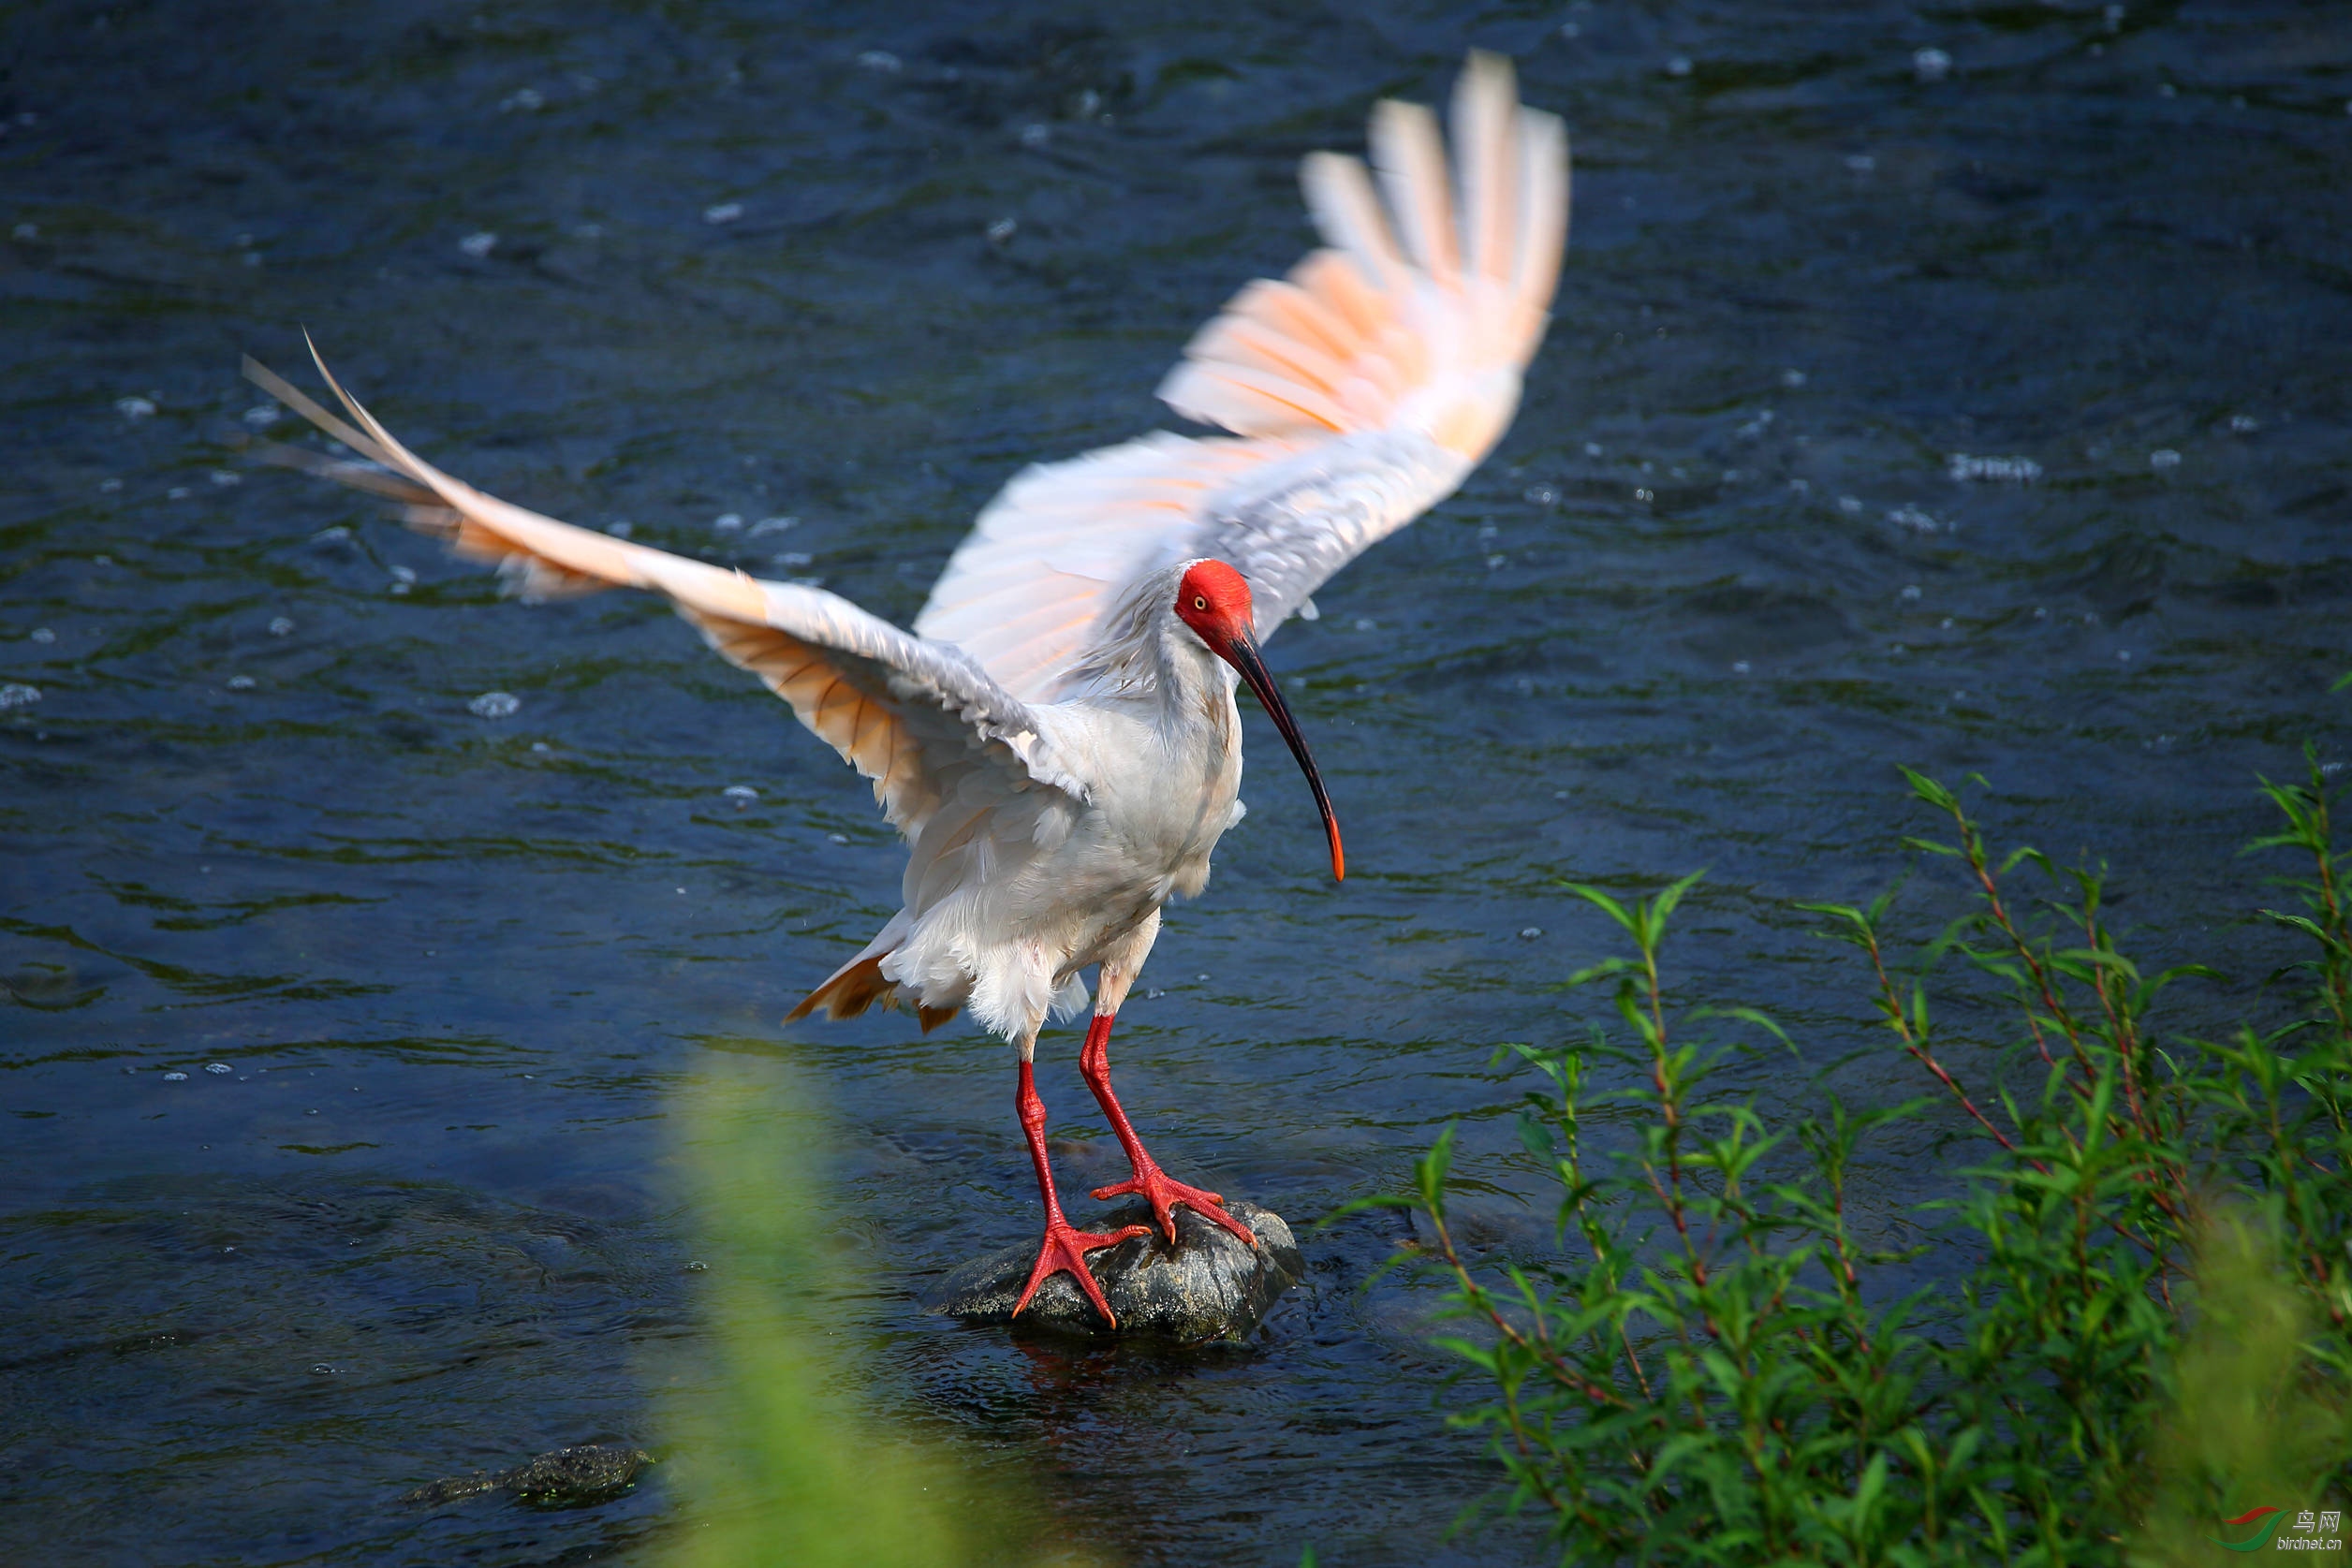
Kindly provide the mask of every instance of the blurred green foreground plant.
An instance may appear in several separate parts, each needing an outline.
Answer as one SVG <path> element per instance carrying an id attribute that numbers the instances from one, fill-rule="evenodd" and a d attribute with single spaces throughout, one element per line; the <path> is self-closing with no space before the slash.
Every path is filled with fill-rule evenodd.
<path id="1" fill-rule="evenodd" d="M 1082 1556 L 1039 1545 L 1036 1524 L 1002 1483 L 988 1484 L 942 1443 L 919 1443 L 875 1418 L 860 1377 L 866 1356 L 855 1332 L 858 1271 L 824 1245 L 808 1111 L 774 1083 L 726 1073 L 696 1086 L 677 1106 L 682 1186 L 699 1218 L 704 1332 L 664 1362 L 665 1431 L 684 1507 L 659 1561 L 664 1568 L 952 1568 L 959 1564 L 1086 1566 Z"/>
<path id="2" fill-rule="evenodd" d="M 1912 772 L 1913 791 L 1950 823 L 1950 842 L 1911 842 L 1964 868 L 1973 907 L 1904 966 L 1889 949 L 1889 893 L 1865 908 L 1806 905 L 1861 953 L 1879 1020 L 1934 1092 L 1905 1104 L 1860 1111 L 1823 1094 L 1819 1112 L 1782 1127 L 1710 1080 L 1737 1048 L 1684 1039 L 1707 1012 L 1673 1008 L 1659 963 L 1668 922 L 1697 876 L 1628 906 L 1588 886 L 1575 888 L 1630 936 L 1635 953 L 1582 972 L 1571 983 L 1611 982 L 1622 1035 L 1552 1052 L 1511 1047 L 1549 1080 L 1522 1115 L 1522 1138 L 1558 1180 L 1561 1259 L 1542 1268 L 1466 1259 L 1448 1219 L 1450 1130 L 1417 1166 L 1417 1193 L 1426 1260 L 1450 1274 L 1449 1312 L 1474 1326 L 1446 1343 L 1492 1386 L 1456 1424 L 1488 1430 L 1509 1480 L 1505 1507 L 1548 1511 L 1565 1561 L 2061 1564 L 2235 1561 L 2247 1546 L 2325 1544 L 2306 1509 L 2337 1508 L 2352 1458 L 2352 939 L 2325 781 L 2315 763 L 2308 784 L 2264 786 L 2287 826 L 2251 848 L 2300 850 L 2313 871 L 2291 886 L 2303 908 L 2271 916 L 2309 941 L 2304 1016 L 2213 1043 L 2154 1036 L 2148 1014 L 2180 968 L 2148 975 L 2119 949 L 2102 911 L 2102 879 L 2021 848 L 1999 859 L 1953 792 Z M 1941 1244 L 1888 1252 L 1858 1237 L 1848 1182 L 1863 1143 L 1940 1103 L 1976 1154 L 1950 1198 L 1908 1210 Z M 1946 1033 L 1930 1014 L 1928 976 L 1956 954 L 1994 991 L 2015 1032 L 1999 1048 Z M 2009 881 L 2023 866 L 2055 890 L 2029 914 Z M 1713 1009 L 1783 1039 L 1758 1013 Z M 1632 1088 L 1592 1089 L 1601 1063 Z"/>

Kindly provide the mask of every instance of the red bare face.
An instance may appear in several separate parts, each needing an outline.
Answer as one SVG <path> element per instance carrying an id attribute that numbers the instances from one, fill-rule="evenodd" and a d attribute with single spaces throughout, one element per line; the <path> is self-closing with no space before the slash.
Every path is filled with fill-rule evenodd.
<path id="1" fill-rule="evenodd" d="M 1175 608 L 1177 615 L 1213 650 L 1221 653 L 1236 640 L 1250 638 L 1254 633 L 1254 609 L 1246 579 L 1236 569 L 1219 561 L 1206 560 L 1195 564 L 1181 579 Z"/>
<path id="2" fill-rule="evenodd" d="M 1231 667 L 1255 694 L 1297 759 L 1310 786 L 1326 829 L 1335 879 L 1345 875 L 1345 861 L 1338 827 L 1315 762 L 1257 647 L 1251 593 L 1243 576 L 1227 564 L 1205 559 L 1191 566 L 1181 579 L 1174 611 L 1213 654 Z"/>

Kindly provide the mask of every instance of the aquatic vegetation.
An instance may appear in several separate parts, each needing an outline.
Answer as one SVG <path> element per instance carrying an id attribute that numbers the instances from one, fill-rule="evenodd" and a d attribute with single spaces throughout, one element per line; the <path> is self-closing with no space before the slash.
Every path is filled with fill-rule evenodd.
<path id="1" fill-rule="evenodd" d="M 1896 942 L 1893 891 L 1865 906 L 1806 906 L 1855 951 L 1882 1045 L 1911 1059 L 1926 1094 L 1899 1105 L 1849 1106 L 1821 1081 L 1807 1115 L 1769 1115 L 1755 1094 L 1718 1090 L 1726 1067 L 1794 1045 L 1760 1012 L 1678 1006 L 1663 960 L 1666 934 L 1696 875 L 1627 904 L 1590 886 L 1573 889 L 1619 926 L 1634 948 L 1572 977 L 1611 990 L 1615 1026 L 1567 1048 L 1510 1048 L 1543 1078 L 1521 1116 L 1522 1141 L 1558 1184 L 1557 1257 L 1473 1257 L 1449 1222 L 1450 1132 L 1418 1164 L 1416 1192 L 1385 1201 L 1418 1210 L 1418 1262 L 1449 1276 L 1450 1346 L 1476 1394 L 1452 1420 L 1488 1432 L 1507 1481 L 1500 1506 L 1548 1513 L 1565 1562 L 2103 1563 L 2228 1561 L 2257 1531 L 2330 1549 L 2352 1463 L 2352 929 L 2327 778 L 2314 759 L 2308 783 L 2264 785 L 2286 825 L 2250 848 L 2301 856 L 2294 909 L 2265 913 L 2306 949 L 2271 992 L 2296 998 L 2290 1015 L 2201 1041 L 2163 1027 L 2156 1004 L 2194 965 L 2150 973 L 2124 951 L 2105 906 L 2105 872 L 2063 867 L 2031 847 L 1998 855 L 1960 795 L 1920 773 L 1907 776 L 1945 830 L 1913 846 L 1961 870 L 1969 907 L 1914 952 Z M 1931 1240 L 1889 1249 L 1886 1216 L 1864 1214 L 1855 1179 L 1875 1147 L 1934 1129 L 1962 1150 L 1948 1194 L 1898 1215 Z"/>

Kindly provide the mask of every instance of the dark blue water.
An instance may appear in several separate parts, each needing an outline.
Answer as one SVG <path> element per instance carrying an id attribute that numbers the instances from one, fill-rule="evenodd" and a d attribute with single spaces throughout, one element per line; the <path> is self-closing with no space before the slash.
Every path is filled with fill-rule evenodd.
<path id="1" fill-rule="evenodd" d="M 1474 1440 L 1444 1430 L 1424 1287 L 1363 1283 L 1400 1231 L 1367 1218 L 1311 1237 L 1312 1278 L 1245 1353 L 1078 1352 L 925 1317 L 919 1296 L 946 1267 L 1035 1228 L 1006 1048 L 962 1025 L 924 1041 L 900 1018 L 783 1029 L 780 1015 L 895 908 L 898 855 L 860 783 L 657 604 L 621 596 L 525 610 L 357 497 L 242 462 L 241 351 L 299 369 L 301 325 L 417 448 L 494 492 L 669 548 L 825 584 L 902 622 L 986 497 L 1018 468 L 1149 429 L 1154 380 L 1228 291 L 1302 250 L 1297 156 L 1355 145 L 1375 97 L 1441 95 L 1466 45 L 1504 50 L 1576 139 L 1575 233 L 1557 318 L 1516 430 L 1457 499 L 1345 573 L 1271 647 L 1346 824 L 1352 876 L 1330 885 L 1309 799 L 1253 712 L 1251 808 L 1204 899 L 1172 916 L 1119 1036 L 1122 1092 L 1164 1161 L 1301 1222 L 1387 1189 L 1446 1122 L 1463 1121 L 1469 1233 L 1491 1247 L 1539 1233 L 1493 1043 L 1570 1037 L 1592 1004 L 1545 988 L 1610 945 L 1553 876 L 1633 887 L 1709 866 L 1673 953 L 1692 997 L 1764 1005 L 1822 1062 L 1868 1040 L 1860 978 L 1790 902 L 1869 894 L 1905 865 L 1899 762 L 1984 776 L 1995 831 L 2112 864 L 2135 945 L 2228 972 L 2181 1002 L 2184 1026 L 2228 1017 L 2277 959 L 2240 844 L 2266 827 L 2253 778 L 2343 759 L 2352 583 L 2352 22 L 2341 6 L 2273 4 L 1125 7 L 951 4 L 811 10 L 685 4 L 234 5 L 20 5 L 0 36 L 0 1558 L 111 1564 L 634 1561 L 665 1527 L 666 1487 L 572 1514 L 396 1502 L 416 1483 L 599 1437 L 654 1443 L 647 1357 L 697 1336 L 687 1211 L 669 1178 L 671 1089 L 725 1062 L 820 1085 L 835 1139 L 841 1347 L 886 1414 L 1028 1481 L 1061 1535 L 1135 1563 L 1463 1563 L 1540 1556 L 1527 1532 L 1445 1533 L 1488 1476 Z M 1060 1033 L 1039 1051 L 1066 1192 L 1124 1175 Z M 1889 1194 L 1959 1161 L 1928 1130 L 1887 1151 Z M 1954 455 L 2031 461 L 2035 478 L 1954 477 Z M 1845 1071 L 1858 1093 L 1913 1092 L 1894 1061 Z"/>

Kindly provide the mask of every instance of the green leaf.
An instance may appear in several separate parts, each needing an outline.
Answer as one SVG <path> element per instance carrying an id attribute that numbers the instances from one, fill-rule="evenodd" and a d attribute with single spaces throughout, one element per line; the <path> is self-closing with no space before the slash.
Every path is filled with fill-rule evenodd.
<path id="1" fill-rule="evenodd" d="M 1635 972 L 1636 966 L 1623 957 L 1612 957 L 1586 968 L 1574 972 L 1566 982 L 1569 987 L 1580 987 L 1596 979 Z"/>
<path id="2" fill-rule="evenodd" d="M 1562 886 L 1598 907 L 1625 931 L 1639 939 L 1639 929 L 1632 913 L 1603 890 L 1590 885 L 1567 882 L 1563 882 Z"/>
<path id="3" fill-rule="evenodd" d="M 1909 767 L 1898 764 L 1899 769 L 1909 784 L 1916 797 L 1924 802 L 1940 810 L 1952 811 L 1957 809 L 1957 799 L 1942 784 L 1926 775 Z"/>
<path id="4" fill-rule="evenodd" d="M 1496 1350 L 1478 1345 L 1456 1336 L 1436 1336 L 1429 1342 L 1492 1374 L 1499 1370 L 1498 1355 Z"/>
<path id="5" fill-rule="evenodd" d="M 1345 1202 L 1313 1223 L 1312 1228 L 1318 1230 L 1328 1227 L 1358 1213 L 1377 1209 L 1419 1207 L 1417 1200 L 1408 1196 L 1397 1194 L 1383 1194 L 1360 1197 Z"/>
<path id="6" fill-rule="evenodd" d="M 1434 1215 L 1442 1215 L 1445 1187 L 1449 1172 L 1457 1125 L 1449 1123 L 1427 1153 L 1415 1163 L 1415 1179 L 1422 1203 Z"/>
<path id="7" fill-rule="evenodd" d="M 1752 1024 L 1763 1030 L 1802 1060 L 1802 1054 L 1786 1033 L 1776 1021 L 1759 1009 L 1743 1005 L 1700 1008 L 1691 1015 L 1694 1019 L 1713 1018 L 1728 1018 Z"/>
<path id="8" fill-rule="evenodd" d="M 2006 875 L 2021 863 L 2031 863 L 2054 880 L 2059 874 L 2058 870 L 2047 856 L 2032 846 L 2021 846 L 2005 857 L 1998 866 L 1998 874 Z"/>
<path id="9" fill-rule="evenodd" d="M 1687 893 L 1702 880 L 1706 871 L 1702 868 L 1677 880 L 1658 894 L 1653 903 L 1650 921 L 1654 945 L 1657 937 L 1662 936 L 1667 920 Z"/>

